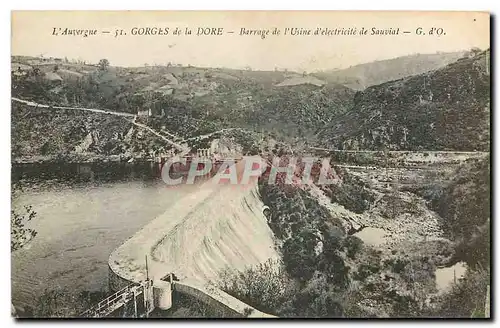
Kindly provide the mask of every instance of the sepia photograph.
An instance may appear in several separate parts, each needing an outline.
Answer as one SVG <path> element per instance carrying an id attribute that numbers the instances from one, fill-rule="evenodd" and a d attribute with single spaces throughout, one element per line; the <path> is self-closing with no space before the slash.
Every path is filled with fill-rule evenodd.
<path id="1" fill-rule="evenodd" d="M 491 318 L 491 158 L 491 111 L 490 13 L 469 11 L 11 11 L 11 48 L 10 153 L 11 317 L 18 319 L 76 318 L 81 319 L 157 319 L 226 318 L 279 320 L 289 318 L 328 319 L 379 319 L 426 318 L 483 320 Z"/>

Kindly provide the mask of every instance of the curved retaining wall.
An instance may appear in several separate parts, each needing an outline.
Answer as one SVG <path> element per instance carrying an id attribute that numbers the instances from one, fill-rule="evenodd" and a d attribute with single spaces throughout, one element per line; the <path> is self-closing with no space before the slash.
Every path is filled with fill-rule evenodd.
<path id="1" fill-rule="evenodd" d="M 116 292 L 124 288 L 134 282 L 132 281 L 131 281 L 121 277 L 121 276 L 113 271 L 112 266 L 111 267 L 108 263 L 108 286 L 111 292 Z"/>
<path id="2" fill-rule="evenodd" d="M 174 291 L 183 295 L 189 296 L 207 305 L 212 309 L 220 313 L 222 317 L 233 317 L 266 318 L 276 318 L 275 316 L 264 313 L 254 308 L 234 297 L 219 289 L 211 286 L 203 287 L 197 284 L 188 282 L 174 282 L 173 287 Z"/>
<path id="3" fill-rule="evenodd" d="M 220 314 L 221 317 L 237 317 L 260 318 L 276 318 L 275 316 L 262 312 L 250 306 L 236 298 L 217 288 L 210 286 L 205 287 L 198 283 L 189 281 L 174 282 L 171 286 L 170 282 L 158 281 L 154 283 L 154 296 L 155 306 L 163 310 L 169 309 L 175 301 L 175 295 L 178 294 L 196 299 L 206 305 L 215 312 Z M 134 282 L 126 279 L 114 272 L 111 266 L 109 266 L 108 282 L 110 290 L 115 292 L 124 288 Z"/>

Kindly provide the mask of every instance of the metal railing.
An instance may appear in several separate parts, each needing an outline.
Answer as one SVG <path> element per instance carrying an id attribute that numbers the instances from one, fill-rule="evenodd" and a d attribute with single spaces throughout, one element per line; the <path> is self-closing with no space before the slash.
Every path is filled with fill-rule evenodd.
<path id="1" fill-rule="evenodd" d="M 102 300 L 98 303 L 87 310 L 81 314 L 81 317 L 104 317 L 110 315 L 110 314 L 126 304 L 134 297 L 140 295 L 143 291 L 143 286 L 136 284 L 131 284 Z"/>

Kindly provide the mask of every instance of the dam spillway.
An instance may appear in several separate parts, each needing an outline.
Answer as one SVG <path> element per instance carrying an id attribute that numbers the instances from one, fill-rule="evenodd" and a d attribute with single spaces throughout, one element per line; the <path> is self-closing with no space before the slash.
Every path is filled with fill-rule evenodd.
<path id="1" fill-rule="evenodd" d="M 109 261 L 110 277 L 110 289 L 117 290 L 130 283 L 140 283 L 148 278 L 157 281 L 172 273 L 183 283 L 188 283 L 192 286 L 206 286 L 208 282 L 217 282 L 221 270 L 228 269 L 241 270 L 265 262 L 270 259 L 276 260 L 280 258 L 275 248 L 272 232 L 262 211 L 264 205 L 259 197 L 257 179 L 252 180 L 247 184 L 214 184 L 213 178 L 199 185 L 194 191 L 183 198 L 136 233 L 110 255 Z M 232 299 L 219 290 L 214 297 L 224 299 Z M 244 164 L 245 157 L 242 162 L 235 164 L 241 168 Z M 166 184 L 165 188 L 175 188 Z"/>

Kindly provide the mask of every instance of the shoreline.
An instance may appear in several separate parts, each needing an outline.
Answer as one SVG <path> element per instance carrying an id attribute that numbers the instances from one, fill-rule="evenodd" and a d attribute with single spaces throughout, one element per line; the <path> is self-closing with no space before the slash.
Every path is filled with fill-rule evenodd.
<path id="1" fill-rule="evenodd" d="M 131 159 L 134 163 L 135 161 L 144 162 L 151 162 L 155 161 L 151 158 L 140 155 L 123 154 L 117 155 L 104 155 L 88 153 L 89 154 L 72 154 L 40 155 L 27 156 L 13 157 L 11 160 L 11 165 L 18 164 L 36 164 L 59 163 L 65 163 L 69 164 L 80 163 L 106 163 L 110 162 L 117 163 L 128 163 Z"/>

